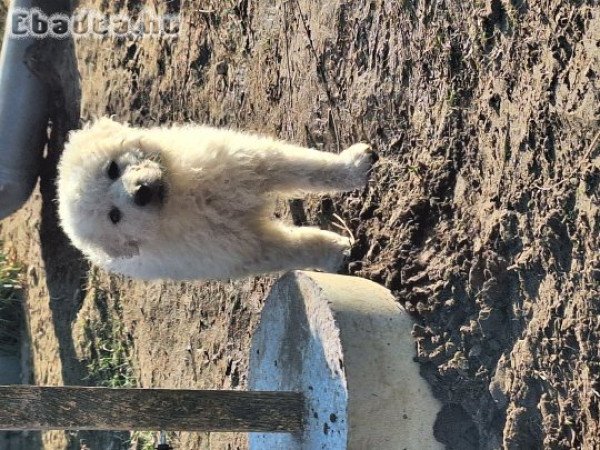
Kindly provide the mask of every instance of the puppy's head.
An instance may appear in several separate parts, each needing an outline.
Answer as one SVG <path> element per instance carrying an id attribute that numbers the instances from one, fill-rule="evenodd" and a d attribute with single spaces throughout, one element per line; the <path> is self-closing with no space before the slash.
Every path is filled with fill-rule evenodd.
<path id="1" fill-rule="evenodd" d="M 143 130 L 135 130 L 105 118 L 71 134 L 59 165 L 58 190 L 60 224 L 76 247 L 98 260 L 109 260 L 119 258 L 130 258 L 138 254 L 140 246 L 145 240 L 155 238 L 160 225 L 160 217 L 167 195 L 168 186 L 160 152 L 143 140 Z"/>

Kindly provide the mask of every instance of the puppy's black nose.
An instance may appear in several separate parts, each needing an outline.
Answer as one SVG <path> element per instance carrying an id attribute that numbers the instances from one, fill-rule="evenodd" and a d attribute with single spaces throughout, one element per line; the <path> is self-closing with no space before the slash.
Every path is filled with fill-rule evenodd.
<path id="1" fill-rule="evenodd" d="M 134 203 L 139 206 L 145 206 L 155 200 L 161 200 L 162 184 L 160 183 L 141 183 L 134 195 Z"/>

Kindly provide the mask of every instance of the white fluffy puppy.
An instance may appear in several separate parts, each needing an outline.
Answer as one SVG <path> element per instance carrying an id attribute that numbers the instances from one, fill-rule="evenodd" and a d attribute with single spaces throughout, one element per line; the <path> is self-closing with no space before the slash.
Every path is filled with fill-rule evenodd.
<path id="1" fill-rule="evenodd" d="M 204 126 L 176 126 L 168 128 L 137 129 L 104 118 L 71 134 L 60 163 L 58 183 L 59 214 L 62 227 L 74 244 L 93 262 L 109 270 L 143 279 L 219 279 L 284 270 L 311 268 L 334 271 L 340 268 L 350 246 L 349 238 L 315 228 L 287 226 L 271 218 L 272 195 L 278 193 L 342 191 L 364 187 L 375 156 L 367 144 L 356 144 L 338 155 L 300 147 L 268 138 Z"/>

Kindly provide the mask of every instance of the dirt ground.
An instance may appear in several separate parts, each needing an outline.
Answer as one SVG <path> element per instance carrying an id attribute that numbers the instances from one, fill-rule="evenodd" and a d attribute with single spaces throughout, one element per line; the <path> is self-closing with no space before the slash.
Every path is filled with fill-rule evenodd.
<path id="1" fill-rule="evenodd" d="M 183 29 L 179 38 L 127 41 L 80 39 L 76 45 L 83 92 L 82 119 L 108 114 L 140 126 L 192 121 L 262 132 L 336 153 L 356 141 L 370 141 L 383 157 L 367 190 L 341 196 L 308 198 L 280 206 L 280 216 L 298 223 L 327 226 L 334 212 L 344 218 L 358 239 L 348 272 L 386 285 L 415 318 L 414 336 L 423 374 L 445 406 L 436 423 L 436 436 L 451 449 L 598 449 L 600 443 L 600 9 L 594 2 L 490 0 L 472 2 L 367 0 L 329 1 L 189 1 L 144 2 L 160 11 L 181 12 Z M 89 349 L 81 345 L 85 324 L 93 320 L 122 322 L 121 335 L 129 344 L 135 382 L 142 387 L 245 388 L 249 339 L 273 277 L 260 277 L 232 282 L 142 283 L 91 271 L 55 228 L 43 226 L 40 203 L 51 204 L 51 194 L 36 194 L 24 209 L 2 223 L 2 238 L 13 256 L 28 265 L 26 301 L 32 352 L 32 381 L 41 384 L 77 384 L 94 382 L 87 376 Z M 93 449 L 121 448 L 123 435 L 46 433 L 40 438 L 46 449 L 79 448 L 82 439 Z M 244 449 L 247 445 L 243 434 L 173 434 L 176 449 Z M 81 6 L 133 12 L 141 2 L 81 0 Z"/>

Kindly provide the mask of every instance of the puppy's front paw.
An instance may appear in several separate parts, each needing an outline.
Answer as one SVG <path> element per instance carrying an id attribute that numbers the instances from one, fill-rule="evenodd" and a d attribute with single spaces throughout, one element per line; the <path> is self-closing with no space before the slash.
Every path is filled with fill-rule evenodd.
<path id="1" fill-rule="evenodd" d="M 374 164 L 379 159 L 377 154 L 367 143 L 357 143 L 348 148 L 339 155 L 344 159 L 349 171 L 349 185 L 353 188 L 363 188 L 367 182 L 370 172 Z"/>

